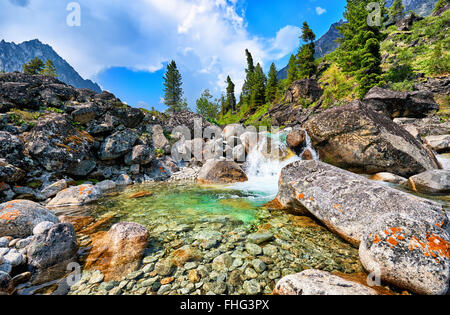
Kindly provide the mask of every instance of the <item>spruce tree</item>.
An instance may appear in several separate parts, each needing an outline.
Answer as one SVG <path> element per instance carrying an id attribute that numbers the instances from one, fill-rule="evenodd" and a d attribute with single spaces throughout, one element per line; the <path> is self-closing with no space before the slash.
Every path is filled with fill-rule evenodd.
<path id="1" fill-rule="evenodd" d="M 359 85 L 359 96 L 363 97 L 370 88 L 382 83 L 381 71 L 380 41 L 384 38 L 381 32 L 381 25 L 374 25 L 374 23 L 368 23 L 369 15 L 374 13 L 367 10 L 369 3 L 376 1 L 379 2 L 381 8 L 384 8 L 385 0 L 347 0 L 346 10 L 344 16 L 348 22 L 339 27 L 339 31 L 343 37 L 339 41 L 341 44 L 337 53 L 339 66 L 345 73 L 356 77 Z M 382 9 L 381 17 L 382 21 L 386 12 Z"/>
<path id="2" fill-rule="evenodd" d="M 288 65 L 287 76 L 287 85 L 289 85 L 293 82 L 298 79 L 298 68 L 297 61 L 294 55 L 291 55 Z"/>
<path id="3" fill-rule="evenodd" d="M 228 75 L 227 80 L 226 99 L 226 105 L 227 111 L 231 110 L 231 111 L 235 112 L 237 108 L 236 107 L 235 86 L 230 77 Z"/>
<path id="4" fill-rule="evenodd" d="M 164 103 L 168 108 L 168 112 L 176 112 L 187 109 L 187 102 L 183 98 L 182 79 L 181 75 L 178 70 L 175 61 L 172 60 L 167 67 L 167 71 L 164 77 L 164 90 L 165 94 L 164 99 Z"/>
<path id="5" fill-rule="evenodd" d="M 268 79 L 266 89 L 266 100 L 271 103 L 276 99 L 278 88 L 278 84 L 277 71 L 276 67 L 274 63 L 272 63 L 268 74 Z"/>
<path id="6" fill-rule="evenodd" d="M 42 60 L 40 58 L 36 57 L 29 61 L 31 62 L 25 64 L 23 67 L 23 72 L 26 74 L 32 75 L 36 75 L 40 73 L 43 69 L 44 68 L 44 64 Z"/>
<path id="7" fill-rule="evenodd" d="M 57 76 L 56 68 L 53 63 L 50 59 L 48 59 L 45 64 L 44 68 L 40 71 L 40 74 L 47 76 L 48 76 L 56 78 Z"/>
<path id="8" fill-rule="evenodd" d="M 404 16 L 405 12 L 405 8 L 402 0 L 394 0 L 393 4 L 392 5 L 388 10 L 388 14 L 391 20 L 395 23 L 401 19 Z"/>
<path id="9" fill-rule="evenodd" d="M 247 63 L 246 75 L 246 79 L 242 88 L 241 99 L 241 103 L 249 103 L 251 97 L 252 91 L 253 80 L 253 76 L 255 72 L 255 68 L 253 58 L 251 54 L 248 49 L 246 49 Z"/>
<path id="10" fill-rule="evenodd" d="M 317 69 L 314 56 L 315 52 L 315 44 L 314 42 L 316 37 L 314 33 L 310 28 L 307 22 L 303 22 L 302 33 L 301 40 L 307 44 L 302 45 L 298 52 L 297 56 L 298 72 L 298 78 L 302 79 L 305 78 L 309 78 L 316 73 Z"/>
<path id="11" fill-rule="evenodd" d="M 267 81 L 267 79 L 262 68 L 260 64 L 258 63 L 256 67 L 254 72 L 252 88 L 251 101 L 251 106 L 252 108 L 256 108 L 260 106 L 265 104 L 265 89 Z"/>

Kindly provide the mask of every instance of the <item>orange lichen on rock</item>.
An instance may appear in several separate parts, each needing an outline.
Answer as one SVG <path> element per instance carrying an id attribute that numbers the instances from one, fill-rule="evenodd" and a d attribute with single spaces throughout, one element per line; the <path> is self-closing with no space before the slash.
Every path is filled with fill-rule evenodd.
<path id="1" fill-rule="evenodd" d="M 380 241 L 381 243 L 381 240 L 379 236 L 380 235 L 375 235 L 373 242 L 375 244 L 379 243 Z"/>
<path id="2" fill-rule="evenodd" d="M 305 197 L 306 196 L 302 193 L 298 194 L 298 196 L 299 199 L 304 199 Z"/>
<path id="3" fill-rule="evenodd" d="M 397 246 L 398 244 L 397 240 L 395 238 L 391 237 L 388 237 L 386 241 L 393 246 Z"/>
<path id="4" fill-rule="evenodd" d="M 450 258 L 450 243 L 436 235 L 432 234 L 427 236 L 427 241 L 425 242 L 420 241 L 416 236 L 412 236 L 410 243 L 410 251 L 420 247 L 426 257 L 432 257 L 437 258 L 438 256 L 442 258 L 446 258 L 446 259 Z M 440 262 L 437 259 L 434 260 L 438 263 Z"/>
<path id="5" fill-rule="evenodd" d="M 12 210 L 12 211 L 7 212 L 3 214 L 0 216 L 0 220 L 11 221 L 15 220 L 16 219 L 20 216 L 20 211 L 16 210 Z M 5 209 L 7 206 L 4 208 Z"/>

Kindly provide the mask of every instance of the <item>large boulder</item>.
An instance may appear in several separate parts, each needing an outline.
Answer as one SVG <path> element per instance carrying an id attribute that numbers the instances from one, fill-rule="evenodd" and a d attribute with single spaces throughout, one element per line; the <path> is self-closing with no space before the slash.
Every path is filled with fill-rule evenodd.
<path id="1" fill-rule="evenodd" d="M 102 195 L 101 190 L 94 186 L 89 184 L 85 184 L 83 185 L 70 187 L 59 192 L 57 194 L 47 205 L 49 207 L 77 206 L 84 205 L 95 201 L 99 199 Z"/>
<path id="2" fill-rule="evenodd" d="M 441 228 L 439 224 L 431 224 L 423 220 L 418 220 L 412 215 L 393 213 L 379 218 L 367 231 L 362 240 L 359 251 L 361 261 L 366 270 L 380 276 L 382 280 L 415 293 L 432 295 L 445 294 L 449 288 L 450 272 L 450 237 L 448 232 Z"/>
<path id="3" fill-rule="evenodd" d="M 30 155 L 42 165 L 47 171 L 55 171 L 66 172 L 77 167 L 79 163 L 87 157 L 94 143 L 94 139 L 86 132 L 76 129 L 67 121 L 66 117 L 60 114 L 52 114 L 41 117 L 30 133 L 25 135 L 26 148 Z"/>
<path id="4" fill-rule="evenodd" d="M 416 192 L 430 194 L 446 194 L 450 193 L 450 170 L 434 170 L 426 172 L 410 177 L 409 180 L 404 184 L 407 188 Z"/>
<path id="5" fill-rule="evenodd" d="M 108 232 L 100 232 L 92 236 L 93 240 L 92 244 L 92 248 L 86 260 L 85 270 L 93 269 L 101 271 L 105 277 L 105 281 L 119 280 L 123 277 L 136 270 L 139 266 L 144 252 L 147 246 L 148 236 L 148 231 L 144 226 L 134 223 L 122 222 L 112 226 Z"/>
<path id="6" fill-rule="evenodd" d="M 446 227 L 450 224 L 442 205 L 389 187 L 366 178 L 318 161 L 299 161 L 286 166 L 281 173 L 277 203 L 283 208 L 302 215 L 312 215 L 326 225 L 330 230 L 335 232 L 345 239 L 354 244 L 359 244 L 366 231 L 373 223 L 376 218 L 388 213 L 404 213 L 417 220 L 427 222 L 432 225 L 440 224 Z"/>
<path id="7" fill-rule="evenodd" d="M 435 113 L 439 110 L 439 106 L 435 101 L 432 93 L 424 91 L 404 92 L 399 92 L 385 89 L 378 87 L 374 87 L 368 92 L 363 101 L 365 105 L 378 112 L 382 113 L 391 119 L 399 117 L 422 118 Z"/>
<path id="8" fill-rule="evenodd" d="M 171 149 L 170 144 L 164 133 L 164 132 L 163 128 L 159 125 L 154 125 L 152 129 L 152 135 L 153 145 L 156 150 L 161 150 L 165 152 L 166 153 L 170 153 Z"/>
<path id="9" fill-rule="evenodd" d="M 197 182 L 203 184 L 226 184 L 240 182 L 244 182 L 248 180 L 247 176 L 241 168 L 237 163 L 231 161 L 217 160 L 209 160 L 203 167 L 198 175 Z"/>
<path id="10" fill-rule="evenodd" d="M 319 153 L 321 159 L 333 165 L 359 173 L 372 174 L 383 172 L 388 172 L 407 177 L 429 170 L 438 168 L 434 155 L 426 149 L 408 132 L 384 116 L 371 110 L 359 101 L 356 101 L 347 105 L 330 109 L 314 117 L 305 124 L 305 128 L 310 136 L 314 147 Z"/>
<path id="11" fill-rule="evenodd" d="M 132 150 L 134 145 L 140 137 L 139 133 L 134 130 L 130 129 L 124 129 L 126 130 L 119 131 L 106 138 L 101 145 L 98 156 L 102 160 L 113 160 L 123 156 Z"/>
<path id="12" fill-rule="evenodd" d="M 288 103 L 294 103 L 298 104 L 302 100 L 307 100 L 311 103 L 316 101 L 323 95 L 323 91 L 319 84 L 316 80 L 310 79 L 301 79 L 303 80 L 294 81 L 288 89 L 285 94 L 284 100 Z"/>
<path id="13" fill-rule="evenodd" d="M 26 200 L 14 200 L 1 204 L 0 205 L 0 237 L 9 236 L 16 238 L 25 238 L 33 234 L 33 230 L 35 226 L 42 222 L 47 221 L 55 223 L 59 223 L 57 217 L 51 212 L 37 203 Z"/>
<path id="14" fill-rule="evenodd" d="M 41 234 L 35 235 L 29 246 L 27 248 L 27 254 L 28 264 L 35 269 L 45 269 L 58 264 L 62 262 L 73 261 L 78 249 L 78 245 L 76 236 L 73 225 L 69 223 L 62 223 L 60 224 L 56 224 L 49 228 L 44 230 Z"/>
<path id="15" fill-rule="evenodd" d="M 202 116 L 189 111 L 181 111 L 179 112 L 171 113 L 168 122 L 164 126 L 164 128 L 171 132 L 177 127 L 187 127 L 191 133 L 191 139 L 197 138 L 198 134 L 198 137 L 203 138 L 203 131 L 208 127 L 213 126 Z"/>
<path id="16" fill-rule="evenodd" d="M 119 120 L 125 127 L 130 128 L 134 128 L 138 126 L 142 121 L 144 118 L 144 113 L 139 109 L 130 107 L 126 106 L 128 107 L 124 107 L 114 108 L 111 112 L 111 114 L 119 119 Z"/>
<path id="17" fill-rule="evenodd" d="M 325 271 L 315 270 L 307 270 L 300 273 L 286 276 L 278 282 L 274 290 L 274 295 L 379 295 L 374 289 L 356 282 L 350 281 Z"/>
<path id="18" fill-rule="evenodd" d="M 145 165 L 149 164 L 154 158 L 155 156 L 152 148 L 146 145 L 138 145 L 134 147 L 133 147 L 132 151 L 126 155 L 124 160 L 126 165 L 132 165 L 136 164 Z"/>

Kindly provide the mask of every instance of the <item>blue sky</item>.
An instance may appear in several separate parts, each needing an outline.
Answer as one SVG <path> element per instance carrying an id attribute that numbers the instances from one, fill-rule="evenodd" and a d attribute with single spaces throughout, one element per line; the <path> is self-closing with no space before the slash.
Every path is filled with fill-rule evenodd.
<path id="1" fill-rule="evenodd" d="M 132 106 L 165 109 L 162 103 L 162 79 L 167 63 L 174 58 L 183 77 L 185 95 L 192 109 L 204 88 L 208 88 L 214 96 L 219 96 L 225 88 L 225 79 L 228 74 L 236 84 L 238 93 L 245 77 L 245 48 L 250 49 L 256 62 L 260 62 L 267 71 L 273 61 L 279 69 L 287 64 L 290 54 L 296 51 L 299 45 L 300 26 L 306 19 L 319 38 L 327 31 L 332 23 L 341 20 L 346 0 L 306 0 L 302 1 L 284 0 L 137 0 L 130 1 L 114 0 L 82 0 L 74 1 L 80 8 L 80 26 L 71 26 L 66 23 L 67 15 L 78 12 L 68 10 L 69 0 L 2 0 L 0 7 L 0 38 L 18 43 L 23 41 L 37 38 L 50 45 L 84 77 L 95 81 Z"/>

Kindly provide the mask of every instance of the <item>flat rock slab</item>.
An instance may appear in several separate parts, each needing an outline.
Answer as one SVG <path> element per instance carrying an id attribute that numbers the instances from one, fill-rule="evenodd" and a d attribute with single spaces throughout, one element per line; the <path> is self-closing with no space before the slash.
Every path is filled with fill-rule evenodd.
<path id="1" fill-rule="evenodd" d="M 378 217 L 390 213 L 403 213 L 416 220 L 426 222 L 431 225 L 440 224 L 445 228 L 449 227 L 449 222 L 442 205 L 386 186 L 361 176 L 318 161 L 299 161 L 286 166 L 282 171 L 279 186 L 279 193 L 276 200 L 284 209 L 289 210 L 301 215 L 311 214 L 323 223 L 331 230 L 353 244 L 358 245 L 367 231 Z"/>
<path id="2" fill-rule="evenodd" d="M 379 295 L 374 289 L 356 282 L 353 282 L 327 272 L 318 270 L 307 270 L 300 273 L 287 276 L 281 279 L 276 286 L 273 293 L 275 295 Z"/>

